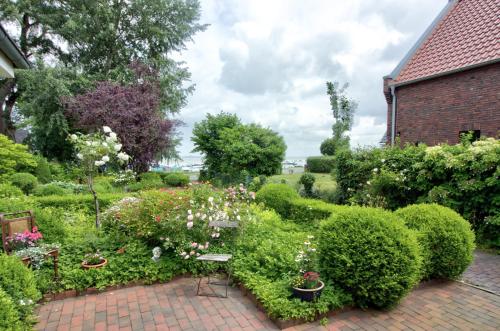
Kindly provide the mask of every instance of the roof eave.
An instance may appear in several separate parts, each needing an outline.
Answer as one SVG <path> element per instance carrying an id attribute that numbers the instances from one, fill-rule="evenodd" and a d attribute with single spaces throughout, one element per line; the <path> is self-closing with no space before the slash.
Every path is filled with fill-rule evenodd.
<path id="1" fill-rule="evenodd" d="M 428 28 L 424 32 L 412 47 L 390 74 L 384 77 L 394 79 L 400 74 L 403 69 L 415 54 L 418 50 L 430 36 L 435 29 L 442 20 L 451 10 L 459 0 L 450 0 L 447 4 L 441 11 Z"/>
<path id="2" fill-rule="evenodd" d="M 393 81 L 387 85 L 393 87 L 398 87 L 412 84 L 428 80 L 457 73 L 488 65 L 498 63 L 500 62 L 500 58 L 495 59 L 483 62 L 462 67 L 455 69 L 442 72 L 426 76 L 411 80 L 401 82 Z"/>
<path id="3" fill-rule="evenodd" d="M 26 69 L 30 68 L 30 64 L 24 55 L 14 42 L 10 37 L 1 24 L 0 25 L 0 49 L 12 62 L 16 68 L 22 69 Z"/>

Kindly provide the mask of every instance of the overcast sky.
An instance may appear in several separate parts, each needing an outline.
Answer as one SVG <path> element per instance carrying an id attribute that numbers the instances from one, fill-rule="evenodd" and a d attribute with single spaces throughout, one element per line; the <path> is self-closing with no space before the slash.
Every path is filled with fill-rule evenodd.
<path id="1" fill-rule="evenodd" d="M 197 87 L 179 117 L 187 124 L 182 128 L 183 142 L 179 150 L 182 156 L 190 155 L 193 146 L 190 140 L 193 125 L 210 113 L 222 111 L 236 113 L 245 123 L 257 122 L 276 131 L 284 137 L 288 147 L 287 156 L 302 156 L 319 155 L 319 144 L 331 134 L 332 116 L 326 92 L 325 81 L 349 82 L 348 95 L 359 103 L 351 136 L 351 145 L 373 145 L 379 142 L 386 129 L 386 105 L 382 90 L 382 77 L 392 70 L 446 4 L 448 0 L 279 0 L 201 0 L 202 14 L 201 22 L 210 24 L 206 31 L 199 33 L 178 58 L 186 62 L 192 74 L 192 82 Z"/>

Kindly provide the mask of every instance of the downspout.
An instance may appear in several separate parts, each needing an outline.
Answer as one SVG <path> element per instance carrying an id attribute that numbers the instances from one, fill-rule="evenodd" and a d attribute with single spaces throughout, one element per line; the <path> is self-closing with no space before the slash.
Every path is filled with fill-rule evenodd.
<path id="1" fill-rule="evenodd" d="M 394 146 L 395 142 L 395 130 L 396 126 L 395 122 L 396 118 L 396 109 L 397 99 L 395 91 L 395 86 L 391 86 L 390 89 L 391 89 L 392 101 L 391 121 L 391 146 Z"/>

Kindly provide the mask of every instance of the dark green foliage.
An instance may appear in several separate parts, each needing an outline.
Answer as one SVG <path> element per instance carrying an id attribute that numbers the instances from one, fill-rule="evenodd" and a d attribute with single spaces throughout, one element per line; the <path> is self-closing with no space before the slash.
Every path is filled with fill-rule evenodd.
<path id="1" fill-rule="evenodd" d="M 38 158 L 37 156 L 37 166 L 35 170 L 35 175 L 40 183 L 44 184 L 48 183 L 52 181 L 52 177 L 50 167 L 48 161 L 43 157 L 39 156 Z"/>
<path id="2" fill-rule="evenodd" d="M 316 179 L 314 175 L 308 172 L 306 172 L 300 177 L 299 182 L 301 184 L 304 186 L 304 189 L 306 196 L 312 196 L 313 192 L 313 186 Z"/>
<path id="3" fill-rule="evenodd" d="M 70 190 L 65 189 L 58 185 L 54 183 L 48 183 L 50 184 L 41 185 L 37 186 L 33 191 L 33 195 L 38 196 L 61 195 L 71 194 L 74 193 Z"/>
<path id="4" fill-rule="evenodd" d="M 424 278 L 448 278 L 453 279 L 458 277 L 462 274 L 472 261 L 473 257 L 474 243 L 474 234 L 470 228 L 470 224 L 454 211 L 446 207 L 440 206 L 436 204 L 420 204 L 405 207 L 396 211 L 396 215 L 400 217 L 410 229 L 414 229 L 418 231 L 418 238 L 424 260 L 422 273 Z"/>
<path id="5" fill-rule="evenodd" d="M 14 256 L 9 256 L 4 254 L 0 254 L 0 286 L 5 292 L 11 298 L 16 310 L 19 312 L 19 316 L 22 321 L 26 323 L 31 322 L 33 318 L 32 314 L 34 305 L 41 297 L 41 293 L 37 290 L 34 276 L 31 270 L 24 265 L 18 257 Z"/>
<path id="6" fill-rule="evenodd" d="M 257 177 L 254 177 L 251 182 L 248 186 L 248 189 L 251 191 L 256 192 L 262 188 L 266 183 L 267 182 L 267 178 L 265 175 L 261 175 Z"/>
<path id="7" fill-rule="evenodd" d="M 269 208 L 274 209 L 278 214 L 282 215 L 286 215 L 289 204 L 290 201 L 294 199 L 299 197 L 298 193 L 294 189 L 288 185 L 284 184 L 275 184 L 271 183 L 263 186 L 256 194 L 256 202 L 265 204 Z"/>
<path id="8" fill-rule="evenodd" d="M 333 156 L 340 151 L 344 150 L 345 149 L 349 149 L 349 139 L 345 139 L 345 138 L 338 140 L 334 138 L 327 138 L 321 143 L 320 148 L 320 152 L 325 156 Z"/>
<path id="9" fill-rule="evenodd" d="M 5 198 L 18 197 L 23 195 L 23 194 L 22 190 L 15 186 L 9 183 L 4 183 L 0 184 L 0 198 Z"/>
<path id="10" fill-rule="evenodd" d="M 173 172 L 169 173 L 160 173 L 161 177 L 162 180 L 164 184 L 170 187 L 181 187 L 185 186 L 189 184 L 190 180 L 188 175 L 180 172 Z"/>
<path id="11" fill-rule="evenodd" d="M 15 173 L 17 174 L 13 174 L 10 178 L 11 183 L 15 186 L 19 188 L 26 194 L 30 194 L 35 188 L 38 184 L 38 182 L 37 178 L 33 175 L 29 173 Z"/>
<path id="12" fill-rule="evenodd" d="M 7 331 L 19 331 L 23 330 L 23 325 L 21 321 L 20 322 L 20 317 L 18 312 L 12 300 L 8 294 L 0 287 L 0 330 Z"/>
<path id="13" fill-rule="evenodd" d="M 273 175 L 281 172 L 281 164 L 284 158 L 286 147 L 283 138 L 271 130 L 255 124 L 244 125 L 236 115 L 221 112 L 216 115 L 208 114 L 206 119 L 194 125 L 192 141 L 195 147 L 193 151 L 202 153 L 204 157 L 204 172 L 200 174 L 200 180 L 209 180 L 216 179 L 223 184 L 245 182 L 247 177 L 254 177 L 260 175 Z"/>
<path id="14" fill-rule="evenodd" d="M 353 295 L 355 302 L 362 307 L 372 306 L 384 308 L 393 306 L 412 289 L 414 285 L 418 283 L 421 270 L 421 258 L 418 244 L 414 232 L 406 228 L 399 219 L 390 212 L 372 208 L 360 207 L 350 207 L 338 211 L 321 224 L 321 229 L 319 243 L 319 259 L 322 276 L 340 286 Z"/>
<path id="15" fill-rule="evenodd" d="M 499 215 L 487 217 L 482 225 L 479 229 L 477 236 L 478 236 L 478 241 L 487 247 L 491 247 L 493 248 L 500 249 L 500 213 Z"/>
<path id="16" fill-rule="evenodd" d="M 330 173 L 334 167 L 335 165 L 335 158 L 331 156 L 320 156 L 316 157 L 308 157 L 306 162 L 307 170 L 314 173 Z"/>

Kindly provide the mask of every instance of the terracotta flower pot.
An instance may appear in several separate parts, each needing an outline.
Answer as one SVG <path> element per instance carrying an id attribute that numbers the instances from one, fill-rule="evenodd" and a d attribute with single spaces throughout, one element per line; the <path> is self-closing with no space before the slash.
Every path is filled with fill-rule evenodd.
<path id="1" fill-rule="evenodd" d="M 101 263 L 94 265 L 87 264 L 84 262 L 81 263 L 82 268 L 85 269 L 97 269 L 103 267 L 108 263 L 107 259 L 103 259 L 102 258 Z"/>
<path id="2" fill-rule="evenodd" d="M 320 279 L 319 282 L 318 280 L 319 285 L 317 288 L 311 289 L 305 289 L 293 287 L 293 295 L 298 298 L 302 301 L 306 301 L 310 302 L 315 300 L 319 298 L 320 297 L 325 285 L 324 284 Z"/>

